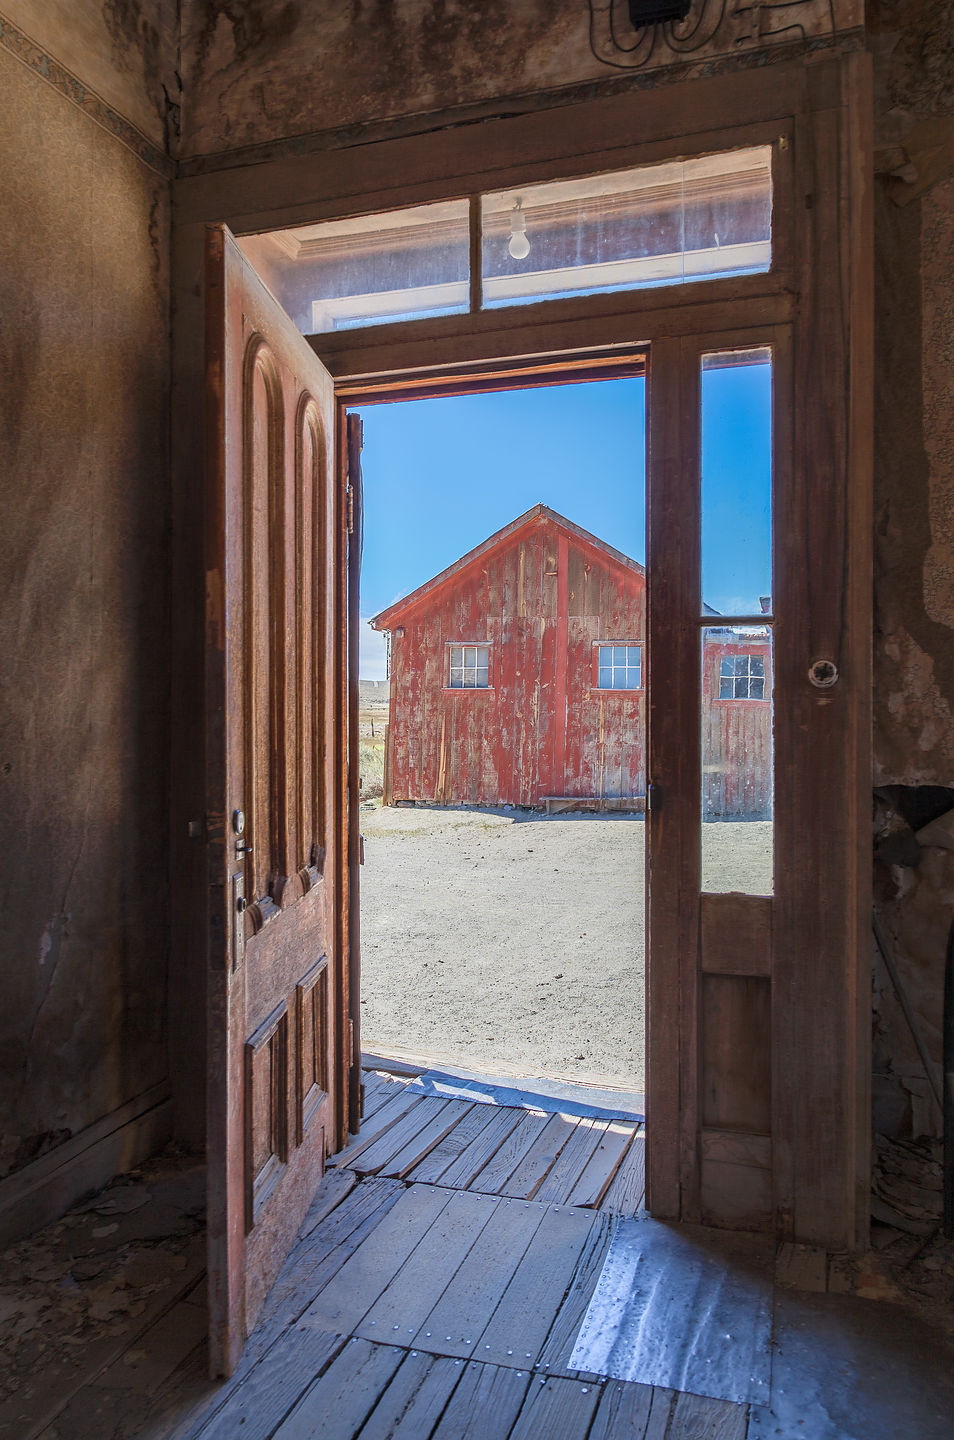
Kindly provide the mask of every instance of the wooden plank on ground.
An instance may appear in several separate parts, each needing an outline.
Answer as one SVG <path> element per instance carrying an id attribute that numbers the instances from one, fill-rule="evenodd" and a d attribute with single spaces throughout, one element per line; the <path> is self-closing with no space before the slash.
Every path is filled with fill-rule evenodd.
<path id="1" fill-rule="evenodd" d="M 564 1300 L 560 1306 L 539 1357 L 542 1368 L 558 1373 L 565 1373 L 584 1317 L 601 1271 L 609 1241 L 612 1223 L 610 1217 L 598 1212 L 581 1252 Z"/>
<path id="2" fill-rule="evenodd" d="M 497 1440 L 508 1435 L 525 1400 L 531 1381 L 530 1372 L 472 1362 L 467 1365 L 442 1418 L 431 1436 L 431 1440 Z"/>
<path id="3" fill-rule="evenodd" d="M 355 1339 L 346 1342 L 333 1363 L 318 1380 L 307 1389 L 286 1419 L 274 1433 L 275 1440 L 339 1440 L 356 1435 L 380 1398 L 404 1357 L 404 1352 L 396 1347 L 375 1345 L 363 1340 Z"/>
<path id="4" fill-rule="evenodd" d="M 634 1137 L 611 1182 L 600 1204 L 602 1210 L 621 1215 L 634 1216 L 643 1207 L 645 1192 L 645 1148 L 644 1131 Z"/>
<path id="5" fill-rule="evenodd" d="M 745 1405 L 687 1393 L 680 1393 L 677 1397 L 671 1425 L 671 1435 L 682 1440 L 745 1440 L 749 1408 Z"/>
<path id="6" fill-rule="evenodd" d="M 522 1117 L 523 1112 L 515 1109 L 505 1108 L 493 1112 L 493 1118 L 460 1154 L 441 1176 L 441 1185 L 446 1187 L 466 1188 L 517 1125 Z"/>
<path id="7" fill-rule="evenodd" d="M 212 1417 L 196 1434 L 198 1440 L 232 1440 L 240 1433 L 243 1440 L 267 1440 L 289 1412 L 307 1387 L 322 1375 L 346 1343 L 345 1337 L 328 1334 L 305 1326 L 294 1326 L 282 1336 Z"/>
<path id="8" fill-rule="evenodd" d="M 410 1172 L 408 1178 L 413 1181 L 445 1184 L 443 1176 L 448 1169 L 498 1115 L 493 1107 L 476 1103 L 467 1115 L 463 1117 L 444 1139 Z"/>
<path id="9" fill-rule="evenodd" d="M 343 1201 L 358 1182 L 358 1177 L 352 1170 L 337 1168 L 326 1171 L 316 1192 L 300 1229 L 299 1238 L 303 1239 L 310 1235 L 325 1218 Z"/>
<path id="10" fill-rule="evenodd" d="M 535 1375 L 515 1425 L 508 1440 L 574 1440 L 581 1440 L 587 1436 L 596 1406 L 600 1397 L 598 1386 L 563 1378 L 545 1378 Z"/>
<path id="11" fill-rule="evenodd" d="M 417 1185 L 404 1192 L 398 1201 L 316 1297 L 303 1316 L 304 1322 L 316 1328 L 338 1333 L 351 1334 L 426 1234 L 448 1203 L 453 1192 Z"/>
<path id="12" fill-rule="evenodd" d="M 406 1192 L 400 1182 L 392 1180 L 370 1180 L 362 1183 L 302 1242 L 292 1251 L 269 1294 L 259 1323 L 246 1351 L 252 1346 L 273 1343 L 275 1326 L 283 1326 L 297 1319 L 321 1290 L 343 1266 Z"/>
<path id="13" fill-rule="evenodd" d="M 352 1139 L 349 1144 L 330 1158 L 327 1163 L 330 1167 L 350 1167 L 355 1157 L 367 1148 L 408 1113 L 416 1105 L 421 1103 L 422 1097 L 416 1093 L 410 1094 L 405 1087 L 377 1112 L 367 1125 L 362 1125 L 361 1133 Z"/>
<path id="14" fill-rule="evenodd" d="M 537 1360 L 571 1280 L 587 1238 L 596 1220 L 592 1212 L 546 1206 L 543 1218 L 503 1294 L 488 1325 L 479 1339 L 478 1357 L 496 1364 L 530 1364 Z"/>
<path id="15" fill-rule="evenodd" d="M 362 1127 L 390 1100 L 404 1088 L 404 1082 L 390 1080 L 375 1072 L 364 1072 L 364 1109 L 362 1119 Z"/>
<path id="16" fill-rule="evenodd" d="M 607 1122 L 595 1120 L 591 1117 L 583 1117 L 534 1196 L 539 1202 L 566 1203 L 607 1128 Z"/>
<path id="17" fill-rule="evenodd" d="M 547 1117 L 543 1113 L 522 1113 L 516 1126 L 471 1182 L 468 1188 L 490 1194 L 497 1194 L 535 1142 L 547 1123 Z"/>
<path id="18" fill-rule="evenodd" d="M 596 1207 L 605 1193 L 638 1127 L 624 1122 L 610 1122 L 594 1153 L 565 1201 L 570 1205 Z"/>
<path id="19" fill-rule="evenodd" d="M 446 1408 L 449 1400 L 463 1373 L 462 1365 L 448 1357 L 435 1357 L 422 1352 L 412 1352 L 407 1355 L 361 1431 L 358 1440 L 418 1440 L 429 1435 Z"/>
<path id="20" fill-rule="evenodd" d="M 374 1174 L 383 1169 L 394 1156 L 405 1149 L 432 1121 L 439 1120 L 453 1101 L 426 1098 L 399 1120 L 369 1146 L 350 1160 L 349 1166 L 361 1175 Z"/>
<path id="21" fill-rule="evenodd" d="M 647 1440 L 665 1440 L 671 1415 L 675 1394 L 672 1390 L 629 1382 L 612 1381 L 604 1385 L 588 1440 Z M 670 1440 L 681 1440 L 680 1432 L 674 1432 Z"/>
<path id="22" fill-rule="evenodd" d="M 486 1197 L 465 1192 L 450 1192 L 450 1201 L 429 1227 L 420 1242 L 357 1327 L 356 1334 L 384 1343 L 409 1344 L 463 1263 L 493 1213 L 493 1202 Z"/>
<path id="23" fill-rule="evenodd" d="M 491 1208 L 491 1218 L 472 1248 L 466 1260 L 451 1280 L 439 1302 L 426 1318 L 414 1339 L 414 1347 L 463 1358 L 486 1353 L 476 1343 L 488 1324 L 507 1284 L 547 1212 L 545 1207 L 528 1202 L 517 1202 L 484 1197 L 482 1202 Z"/>
<path id="24" fill-rule="evenodd" d="M 506 1196 L 529 1199 L 534 1197 L 576 1129 L 579 1122 L 577 1117 L 555 1114 L 549 1117 L 537 1138 L 499 1192 Z"/>
<path id="25" fill-rule="evenodd" d="M 411 1141 L 380 1168 L 379 1173 L 390 1176 L 404 1177 L 444 1139 L 449 1135 L 474 1107 L 467 1102 L 451 1100 L 444 1103 L 443 1109 L 433 1117 Z"/>

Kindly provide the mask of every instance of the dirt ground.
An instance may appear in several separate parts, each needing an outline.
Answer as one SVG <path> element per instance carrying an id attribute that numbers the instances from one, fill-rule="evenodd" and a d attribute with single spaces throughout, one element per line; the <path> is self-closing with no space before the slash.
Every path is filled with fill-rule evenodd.
<path id="1" fill-rule="evenodd" d="M 638 1091 L 644 1089 L 644 822 L 641 816 L 580 814 L 549 817 L 517 810 L 382 808 L 376 803 L 361 807 L 367 859 L 362 874 L 362 1049 L 442 1056 L 497 1073 L 612 1080 Z M 704 826 L 705 889 L 745 888 L 769 894 L 771 879 L 770 822 L 722 822 Z"/>

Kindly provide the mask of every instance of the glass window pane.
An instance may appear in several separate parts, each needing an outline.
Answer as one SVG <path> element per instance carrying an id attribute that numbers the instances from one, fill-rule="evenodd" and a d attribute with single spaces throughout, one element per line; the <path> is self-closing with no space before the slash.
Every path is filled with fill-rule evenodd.
<path id="1" fill-rule="evenodd" d="M 457 689 L 463 685 L 463 673 L 462 669 L 458 667 L 453 667 L 450 672 L 450 686 Z"/>
<path id="2" fill-rule="evenodd" d="M 608 667 L 600 667 L 599 672 L 599 688 L 611 688 L 612 684 L 612 670 Z"/>
<path id="3" fill-rule="evenodd" d="M 702 761 L 701 834 L 702 890 L 723 893 L 733 891 L 756 895 L 772 895 L 774 852 L 773 813 L 774 772 L 771 685 L 772 634 L 768 626 L 705 628 L 702 633 L 702 682 L 701 757 Z M 728 680 L 719 677 L 724 660 L 748 664 L 760 662 L 766 679 L 750 679 L 744 674 Z M 732 688 L 737 699 L 765 699 L 762 704 L 732 705 Z M 718 698 L 731 703 L 719 705 L 713 691 L 718 683 Z M 730 647 L 733 655 L 723 654 Z"/>
<path id="4" fill-rule="evenodd" d="M 479 667 L 476 673 L 477 679 L 476 683 L 480 687 L 487 687 L 488 684 L 489 672 L 486 667 Z"/>
<path id="5" fill-rule="evenodd" d="M 676 283 L 714 276 L 765 271 L 771 264 L 771 146 L 761 146 L 709 156 L 485 195 L 481 201 L 481 253 L 483 304 L 490 308 L 575 294 L 587 294 Z"/>
<path id="6" fill-rule="evenodd" d="M 742 352 L 716 353 L 703 356 L 701 381 L 702 581 L 703 614 L 755 616 L 772 611 L 772 366 L 769 348 Z"/>
<path id="7" fill-rule="evenodd" d="M 613 662 L 615 666 L 623 666 L 626 664 L 627 650 L 626 646 L 615 646 L 613 653 Z"/>
<path id="8" fill-rule="evenodd" d="M 469 309 L 469 203 L 466 199 L 419 206 L 374 215 L 318 223 L 240 239 L 238 243 L 302 332 L 319 333 L 441 314 L 462 313 Z"/>

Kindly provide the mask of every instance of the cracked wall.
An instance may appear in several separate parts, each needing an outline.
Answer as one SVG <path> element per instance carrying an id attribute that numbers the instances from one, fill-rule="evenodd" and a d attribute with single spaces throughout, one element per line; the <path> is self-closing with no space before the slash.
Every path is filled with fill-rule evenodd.
<path id="1" fill-rule="evenodd" d="M 70 98 L 0 45 L 0 155 L 5 203 L 0 211 L 0 347 L 3 381 L 0 433 L 4 586 L 0 592 L 0 836 L 4 963 L 0 975 L 0 1174 L 8 1173 L 78 1133 L 165 1078 L 168 617 L 167 472 L 169 185 Z"/>

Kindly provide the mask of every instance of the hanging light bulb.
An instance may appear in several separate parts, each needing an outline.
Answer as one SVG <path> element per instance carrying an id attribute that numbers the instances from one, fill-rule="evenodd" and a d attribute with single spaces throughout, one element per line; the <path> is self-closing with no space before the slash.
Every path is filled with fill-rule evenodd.
<path id="1" fill-rule="evenodd" d="M 522 210 L 522 200 L 518 198 L 514 205 L 511 217 L 511 227 L 508 248 L 510 256 L 515 260 L 523 260 L 528 256 L 530 249 L 530 243 L 526 233 L 526 218 Z"/>

